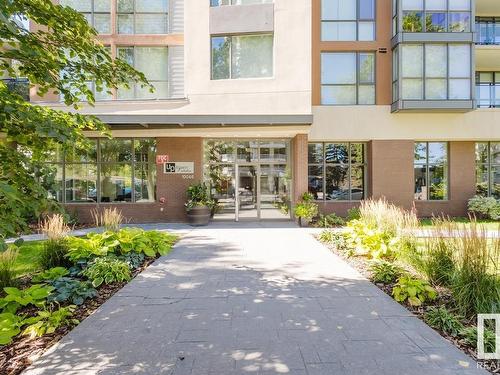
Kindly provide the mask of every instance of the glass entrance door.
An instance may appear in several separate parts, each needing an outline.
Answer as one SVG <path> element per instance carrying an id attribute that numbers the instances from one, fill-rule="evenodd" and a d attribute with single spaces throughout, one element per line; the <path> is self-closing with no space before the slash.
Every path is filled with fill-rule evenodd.
<path id="1" fill-rule="evenodd" d="M 236 221 L 248 219 L 259 219 L 259 197 L 258 186 L 259 175 L 258 171 L 259 169 L 258 165 L 237 165 L 236 168 L 237 174 L 236 183 L 237 187 L 236 204 Z"/>

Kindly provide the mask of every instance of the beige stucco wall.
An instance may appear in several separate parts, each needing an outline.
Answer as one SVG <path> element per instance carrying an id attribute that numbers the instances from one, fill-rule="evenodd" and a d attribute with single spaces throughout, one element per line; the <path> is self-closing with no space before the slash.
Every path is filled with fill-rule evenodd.
<path id="1" fill-rule="evenodd" d="M 500 109 L 480 109 L 466 113 L 403 113 L 391 114 L 389 106 L 346 106 L 342 107 L 328 106 L 314 106 L 313 110 L 314 120 L 308 139 L 315 141 L 328 140 L 361 140 L 365 141 L 390 139 L 395 140 L 443 140 L 447 141 L 460 140 L 491 140 L 500 139 Z"/>

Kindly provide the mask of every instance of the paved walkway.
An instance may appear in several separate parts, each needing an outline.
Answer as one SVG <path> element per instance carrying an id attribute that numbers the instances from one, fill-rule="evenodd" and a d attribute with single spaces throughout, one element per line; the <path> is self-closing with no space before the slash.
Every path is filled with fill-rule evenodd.
<path id="1" fill-rule="evenodd" d="M 476 363 L 367 281 L 349 266 L 312 238 L 309 232 L 288 224 L 240 224 L 217 224 L 189 231 L 171 254 L 160 259 L 119 292 L 34 364 L 25 374 L 164 374 L 175 375 L 292 374 L 296 375 L 365 374 L 389 375 L 414 374 L 425 375 L 487 374 L 476 369 Z"/>

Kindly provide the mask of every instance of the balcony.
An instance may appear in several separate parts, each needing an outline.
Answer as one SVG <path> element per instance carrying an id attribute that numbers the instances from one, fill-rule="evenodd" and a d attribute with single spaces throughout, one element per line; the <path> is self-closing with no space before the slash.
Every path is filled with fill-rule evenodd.
<path id="1" fill-rule="evenodd" d="M 481 45 L 500 45 L 500 18 L 490 17 L 492 18 L 480 17 L 476 17 L 476 44 Z"/>
<path id="2" fill-rule="evenodd" d="M 30 97 L 29 93 L 30 85 L 28 79 L 24 78 L 10 78 L 8 79 L 2 79 L 2 80 L 10 91 L 16 93 L 21 96 L 24 100 L 29 101 Z"/>

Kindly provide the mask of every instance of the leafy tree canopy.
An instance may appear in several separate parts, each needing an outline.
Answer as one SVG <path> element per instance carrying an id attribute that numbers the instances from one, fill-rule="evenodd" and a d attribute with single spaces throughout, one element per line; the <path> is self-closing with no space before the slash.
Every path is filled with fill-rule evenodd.
<path id="1" fill-rule="evenodd" d="M 97 34 L 81 14 L 68 7 L 53 4 L 50 0 L 2 0 L 0 4 L 0 76 L 13 78 L 24 77 L 28 79 L 33 90 L 42 97 L 48 93 L 60 94 L 65 104 L 78 110 L 78 102 L 83 98 L 91 105 L 96 99 L 86 83 L 93 80 L 97 91 L 108 90 L 134 82 L 151 87 L 143 74 L 137 71 L 120 59 L 112 59 L 108 51 L 96 38 Z M 49 154 L 58 146 L 84 148 L 88 145 L 82 131 L 91 130 L 106 133 L 106 126 L 95 117 L 57 110 L 27 102 L 13 90 L 9 90 L 4 82 L 0 80 L 0 239 L 13 235 L 26 228 L 29 221 L 58 205 L 48 199 L 47 188 L 51 186 L 49 168 L 44 162 Z M 25 25 L 28 21 L 37 27 L 30 31 Z"/>

